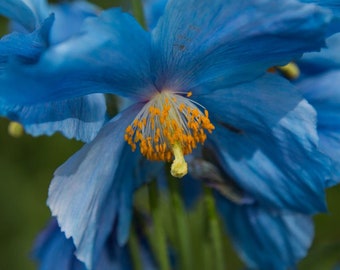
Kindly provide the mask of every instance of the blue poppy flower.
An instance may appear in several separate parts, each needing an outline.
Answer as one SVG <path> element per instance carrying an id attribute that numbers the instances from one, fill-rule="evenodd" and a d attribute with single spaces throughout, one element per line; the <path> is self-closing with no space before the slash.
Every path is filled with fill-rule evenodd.
<path id="1" fill-rule="evenodd" d="M 26 1 L 18 0 L 2 1 L 0 5 L 0 13 L 12 20 L 12 24 L 13 32 L 3 37 L 0 41 L 0 65 L 4 70 L 12 61 L 18 65 L 37 62 L 43 52 L 49 49 L 57 42 L 61 42 L 79 31 L 80 24 L 86 17 L 94 16 L 95 7 L 82 1 L 68 4 L 64 3 L 54 7 L 56 18 L 53 14 L 48 16 L 49 8 L 44 0 L 39 1 L 35 0 Z M 94 94 L 94 95 L 63 100 L 47 102 L 31 105 L 30 104 L 20 105 L 14 104 L 10 105 L 0 99 L 0 114 L 7 117 L 11 120 L 21 123 L 27 132 L 35 136 L 44 134 L 49 136 L 57 131 L 61 132 L 68 138 L 76 138 L 85 141 L 91 140 L 96 134 L 106 120 L 106 108 L 104 96 L 100 94 Z M 25 84 L 24 78 L 20 78 L 22 84 Z M 72 25 L 72 27 L 65 27 L 66 23 Z"/>
<path id="2" fill-rule="evenodd" d="M 72 239 L 67 239 L 61 231 L 56 220 L 52 219 L 46 228 L 39 235 L 36 240 L 33 252 L 33 257 L 38 261 L 40 270 L 87 270 L 84 264 L 76 258 L 74 254 L 76 251 L 72 241 Z M 133 264 L 128 245 L 122 247 L 118 246 L 113 237 L 110 237 L 101 253 L 100 258 L 94 269 L 103 270 L 133 270 Z M 149 247 L 143 243 L 142 239 L 138 239 L 140 259 L 141 259 L 141 266 L 145 269 L 151 270 L 156 269 L 154 261 L 150 253 Z"/>
<path id="3" fill-rule="evenodd" d="M 25 105 L 69 99 L 94 93 L 111 93 L 130 98 L 134 103 L 114 118 L 103 127 L 94 140 L 87 144 L 56 171 L 49 192 L 48 204 L 67 237 L 72 237 L 77 250 L 77 257 L 91 270 L 99 258 L 98 250 L 103 247 L 113 225 L 117 225 L 117 240 L 120 245 L 127 241 L 131 217 L 132 197 L 134 190 L 157 174 L 164 162 L 172 162 L 172 174 L 179 177 L 187 174 L 187 164 L 184 157 L 200 144 L 204 144 L 215 152 L 220 163 L 243 190 L 251 191 L 253 196 L 259 203 L 281 209 L 289 209 L 309 214 L 325 210 L 324 193 L 324 180 L 328 174 L 328 159 L 318 152 L 314 110 L 287 81 L 275 75 L 265 74 L 269 67 L 284 64 L 308 51 L 318 50 L 324 43 L 323 37 L 330 19 L 330 12 L 316 6 L 289 0 L 279 5 L 274 1 L 232 1 L 174 0 L 168 2 L 164 15 L 152 33 L 143 30 L 131 16 L 115 9 L 102 12 L 100 16 L 86 21 L 82 34 L 45 51 L 37 62 L 24 65 L 10 62 L 0 75 L 0 97 L 7 104 Z M 28 84 L 32 90 L 29 94 L 25 90 Z"/>

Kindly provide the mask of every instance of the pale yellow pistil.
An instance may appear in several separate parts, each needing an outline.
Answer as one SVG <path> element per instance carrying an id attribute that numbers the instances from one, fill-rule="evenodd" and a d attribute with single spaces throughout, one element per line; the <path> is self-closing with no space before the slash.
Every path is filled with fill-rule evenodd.
<path id="1" fill-rule="evenodd" d="M 203 144 L 206 139 L 206 131 L 211 133 L 214 128 L 209 119 L 207 110 L 202 111 L 188 98 L 193 93 L 189 92 L 186 97 L 167 91 L 163 91 L 156 95 L 143 107 L 134 120 L 127 128 L 125 134 L 125 139 L 134 152 L 139 145 L 140 153 L 150 160 L 172 162 L 171 174 L 176 177 L 180 178 L 187 174 L 188 171 L 184 156 L 191 153 L 194 148 L 199 144 Z"/>
<path id="2" fill-rule="evenodd" d="M 180 144 L 175 144 L 172 149 L 175 158 L 171 166 L 171 175 L 178 178 L 182 178 L 184 176 L 188 173 L 188 166 L 184 158 L 184 156 L 181 147 L 178 145 Z"/>
<path id="3" fill-rule="evenodd" d="M 293 80 L 298 78 L 300 75 L 300 70 L 298 66 L 293 62 L 291 62 L 283 66 L 279 66 L 277 67 L 284 75 L 286 77 L 289 79 Z"/>

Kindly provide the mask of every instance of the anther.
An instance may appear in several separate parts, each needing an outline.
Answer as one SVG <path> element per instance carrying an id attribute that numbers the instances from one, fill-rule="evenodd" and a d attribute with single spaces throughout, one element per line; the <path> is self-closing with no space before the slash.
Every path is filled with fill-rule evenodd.
<path id="1" fill-rule="evenodd" d="M 138 145 L 141 153 L 149 160 L 170 162 L 173 161 L 171 168 L 172 175 L 180 178 L 187 174 L 188 168 L 183 156 L 190 154 L 194 148 L 196 148 L 199 143 L 203 144 L 207 137 L 205 133 L 211 133 L 214 128 L 209 119 L 209 115 L 207 110 L 199 104 L 194 101 L 187 98 L 193 94 L 190 92 L 186 93 L 187 97 L 163 90 L 162 92 L 154 96 L 141 110 L 137 115 L 135 119 L 126 129 L 124 138 L 134 151 Z M 197 106 L 201 106 L 204 111 L 200 110 Z"/>

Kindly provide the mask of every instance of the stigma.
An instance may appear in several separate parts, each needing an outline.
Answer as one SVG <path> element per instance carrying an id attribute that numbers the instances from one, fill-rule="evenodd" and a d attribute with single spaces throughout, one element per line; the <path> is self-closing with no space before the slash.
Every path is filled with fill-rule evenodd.
<path id="1" fill-rule="evenodd" d="M 300 75 L 300 70 L 298 66 L 293 62 L 291 62 L 283 66 L 278 66 L 277 69 L 280 70 L 287 79 L 293 80 L 297 79 Z"/>
<path id="2" fill-rule="evenodd" d="M 144 106 L 130 125 L 126 129 L 124 138 L 134 151 L 138 148 L 143 156 L 152 161 L 159 161 L 172 162 L 171 169 L 171 174 L 175 177 L 180 178 L 186 175 L 188 171 L 188 166 L 183 156 L 190 154 L 199 144 L 203 144 L 207 137 L 207 132 L 211 133 L 215 129 L 209 119 L 209 115 L 207 110 L 197 103 L 189 99 L 193 93 L 187 92 L 185 96 L 183 93 L 175 93 L 168 91 L 163 91 L 153 96 Z"/>

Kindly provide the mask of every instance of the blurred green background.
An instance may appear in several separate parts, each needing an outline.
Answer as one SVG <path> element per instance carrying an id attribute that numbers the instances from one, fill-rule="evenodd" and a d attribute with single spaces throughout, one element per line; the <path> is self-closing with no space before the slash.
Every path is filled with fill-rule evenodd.
<path id="1" fill-rule="evenodd" d="M 54 171 L 61 164 L 73 153 L 83 145 L 73 140 L 67 140 L 59 134 L 50 137 L 44 136 L 37 138 L 26 135 L 17 139 L 8 135 L 8 120 L 0 118 L 0 250 L 0 270 L 25 270 L 36 269 L 35 265 L 30 258 L 30 253 L 35 237 L 48 221 L 50 213 L 46 205 L 48 187 Z M 307 258 L 301 262 L 299 269 L 304 270 L 332 270 L 340 260 L 340 186 L 328 190 L 329 213 L 315 216 L 316 232 L 315 240 Z M 230 250 L 226 256 L 229 269 L 242 269 L 239 261 Z M 118 1 L 93 1 L 103 7 L 109 7 Z M 0 18 L 0 32 L 5 34 L 6 24 L 4 19 Z"/>

